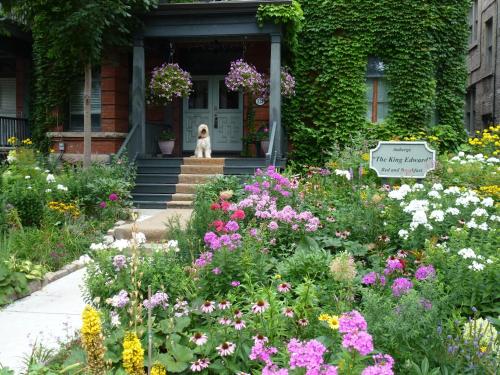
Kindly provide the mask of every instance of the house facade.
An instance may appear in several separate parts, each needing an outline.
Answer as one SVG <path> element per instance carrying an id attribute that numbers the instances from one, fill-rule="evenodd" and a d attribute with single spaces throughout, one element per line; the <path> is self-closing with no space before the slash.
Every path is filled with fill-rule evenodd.
<path id="1" fill-rule="evenodd" d="M 30 35 L 20 30 L 15 24 L 8 22 L 1 23 L 8 33 L 0 35 L 0 148 L 8 148 L 9 146 L 7 141 L 9 137 L 19 135 L 24 138 L 29 135 L 28 119 L 30 111 L 29 106 L 30 101 L 29 96 L 31 64 L 31 39 Z"/>
<path id="2" fill-rule="evenodd" d="M 472 0 L 469 16 L 469 46 L 467 59 L 468 73 L 467 94 L 465 108 L 465 127 L 470 134 L 487 127 L 491 124 L 500 121 L 500 62 L 498 58 L 499 42 L 498 37 L 498 27 L 499 5 L 497 0 Z"/>
<path id="3" fill-rule="evenodd" d="M 270 94 L 268 99 L 254 98 L 255 118 L 256 129 L 269 129 L 275 141 L 272 148 L 281 156 L 284 146 L 281 118 L 280 74 L 282 47 L 282 26 L 277 24 L 258 25 L 256 16 L 259 5 L 263 3 L 278 3 L 289 4 L 290 0 L 256 1 L 238 1 L 183 3 L 173 3 L 161 2 L 157 8 L 144 17 L 144 28 L 134 36 L 134 43 L 131 49 L 107 51 L 100 66 L 93 71 L 92 90 L 92 152 L 94 160 L 106 160 L 112 155 L 127 149 L 129 157 L 134 158 L 138 155 L 156 155 L 160 152 L 157 143 L 160 133 L 167 129 L 173 131 L 176 139 L 173 156 L 179 157 L 191 155 L 196 145 L 198 125 L 205 123 L 209 127 L 214 155 L 229 156 L 238 156 L 245 152 L 250 156 L 263 156 L 256 145 L 245 146 L 245 139 L 249 131 L 246 121 L 249 105 L 247 96 L 241 93 L 229 91 L 223 81 L 232 61 L 242 59 L 256 66 L 258 71 L 270 77 Z M 64 123 L 55 124 L 49 133 L 54 151 L 62 153 L 66 160 L 81 160 L 83 152 L 83 78 L 72 88 Z M 193 84 L 190 98 L 178 99 L 166 106 L 157 106 L 147 103 L 147 88 L 153 69 L 163 63 L 176 63 L 191 75 Z"/>

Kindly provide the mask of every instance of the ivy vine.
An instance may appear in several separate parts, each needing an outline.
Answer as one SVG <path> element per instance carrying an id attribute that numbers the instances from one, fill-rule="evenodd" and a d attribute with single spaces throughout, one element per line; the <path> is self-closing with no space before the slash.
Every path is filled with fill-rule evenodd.
<path id="1" fill-rule="evenodd" d="M 284 105 L 284 123 L 294 147 L 292 158 L 301 163 L 323 163 L 333 143 L 348 144 L 354 133 L 361 132 L 374 140 L 408 136 L 421 131 L 439 136 L 444 147 L 453 148 L 464 138 L 463 113 L 466 76 L 465 53 L 468 31 L 466 19 L 470 0 L 382 0 L 375 2 L 363 0 L 294 0 L 293 5 L 264 5 L 259 12 L 259 22 L 270 19 L 285 24 L 287 32 L 295 33 L 295 42 L 288 44 L 295 58 L 292 66 L 297 82 L 297 95 Z M 366 119 L 366 68 L 369 56 L 382 58 L 387 69 L 390 110 L 388 119 L 382 124 L 369 124 Z M 431 125 L 433 114 L 439 123 Z M 312 148 L 323 152 L 311 153 Z"/>

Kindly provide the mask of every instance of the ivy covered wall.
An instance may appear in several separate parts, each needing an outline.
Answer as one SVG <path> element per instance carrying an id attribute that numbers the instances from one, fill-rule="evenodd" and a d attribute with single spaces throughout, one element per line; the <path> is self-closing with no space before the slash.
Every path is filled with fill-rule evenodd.
<path id="1" fill-rule="evenodd" d="M 451 148 L 463 139 L 463 113 L 466 77 L 465 52 L 468 33 L 467 16 L 470 0 L 379 0 L 375 1 L 357 0 L 299 0 L 304 15 L 294 48 L 293 68 L 297 82 L 297 96 L 285 105 L 285 121 L 289 136 L 294 146 L 293 158 L 301 162 L 315 163 L 324 161 L 327 151 L 334 142 L 348 143 L 355 132 L 361 132 L 374 139 L 387 139 L 407 136 L 421 131 L 438 136 L 444 148 Z M 366 95 L 366 70 L 369 57 L 378 57 L 384 61 L 389 87 L 390 116 L 381 124 L 370 124 L 366 119 L 367 102 Z M 438 123 L 431 126 L 433 114 Z M 311 153 L 311 149 L 324 151 Z"/>

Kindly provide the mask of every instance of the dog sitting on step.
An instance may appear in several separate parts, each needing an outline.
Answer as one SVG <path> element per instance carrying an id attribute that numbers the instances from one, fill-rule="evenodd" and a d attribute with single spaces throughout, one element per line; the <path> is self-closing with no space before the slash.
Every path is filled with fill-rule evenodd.
<path id="1" fill-rule="evenodd" d="M 205 124 L 201 124 L 198 128 L 198 135 L 197 144 L 195 150 L 195 158 L 211 158 L 211 146 L 208 126 Z"/>

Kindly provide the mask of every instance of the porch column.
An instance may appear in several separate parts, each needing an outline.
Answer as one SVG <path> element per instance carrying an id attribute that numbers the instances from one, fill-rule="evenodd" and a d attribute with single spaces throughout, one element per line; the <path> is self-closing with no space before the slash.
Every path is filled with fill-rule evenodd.
<path id="1" fill-rule="evenodd" d="M 275 121 L 277 126 L 276 129 L 274 147 L 277 158 L 281 158 L 282 154 L 282 140 L 281 117 L 281 76 L 280 72 L 281 68 L 281 34 L 271 34 L 271 45 L 270 68 L 270 83 L 269 112 L 270 123 L 271 127 Z"/>
<path id="2" fill-rule="evenodd" d="M 133 58 L 132 96 L 132 126 L 138 125 L 139 127 L 138 131 L 140 135 L 140 146 L 138 152 L 143 155 L 146 153 L 146 138 L 145 115 L 145 69 L 144 46 L 143 38 L 142 35 L 134 37 Z"/>

